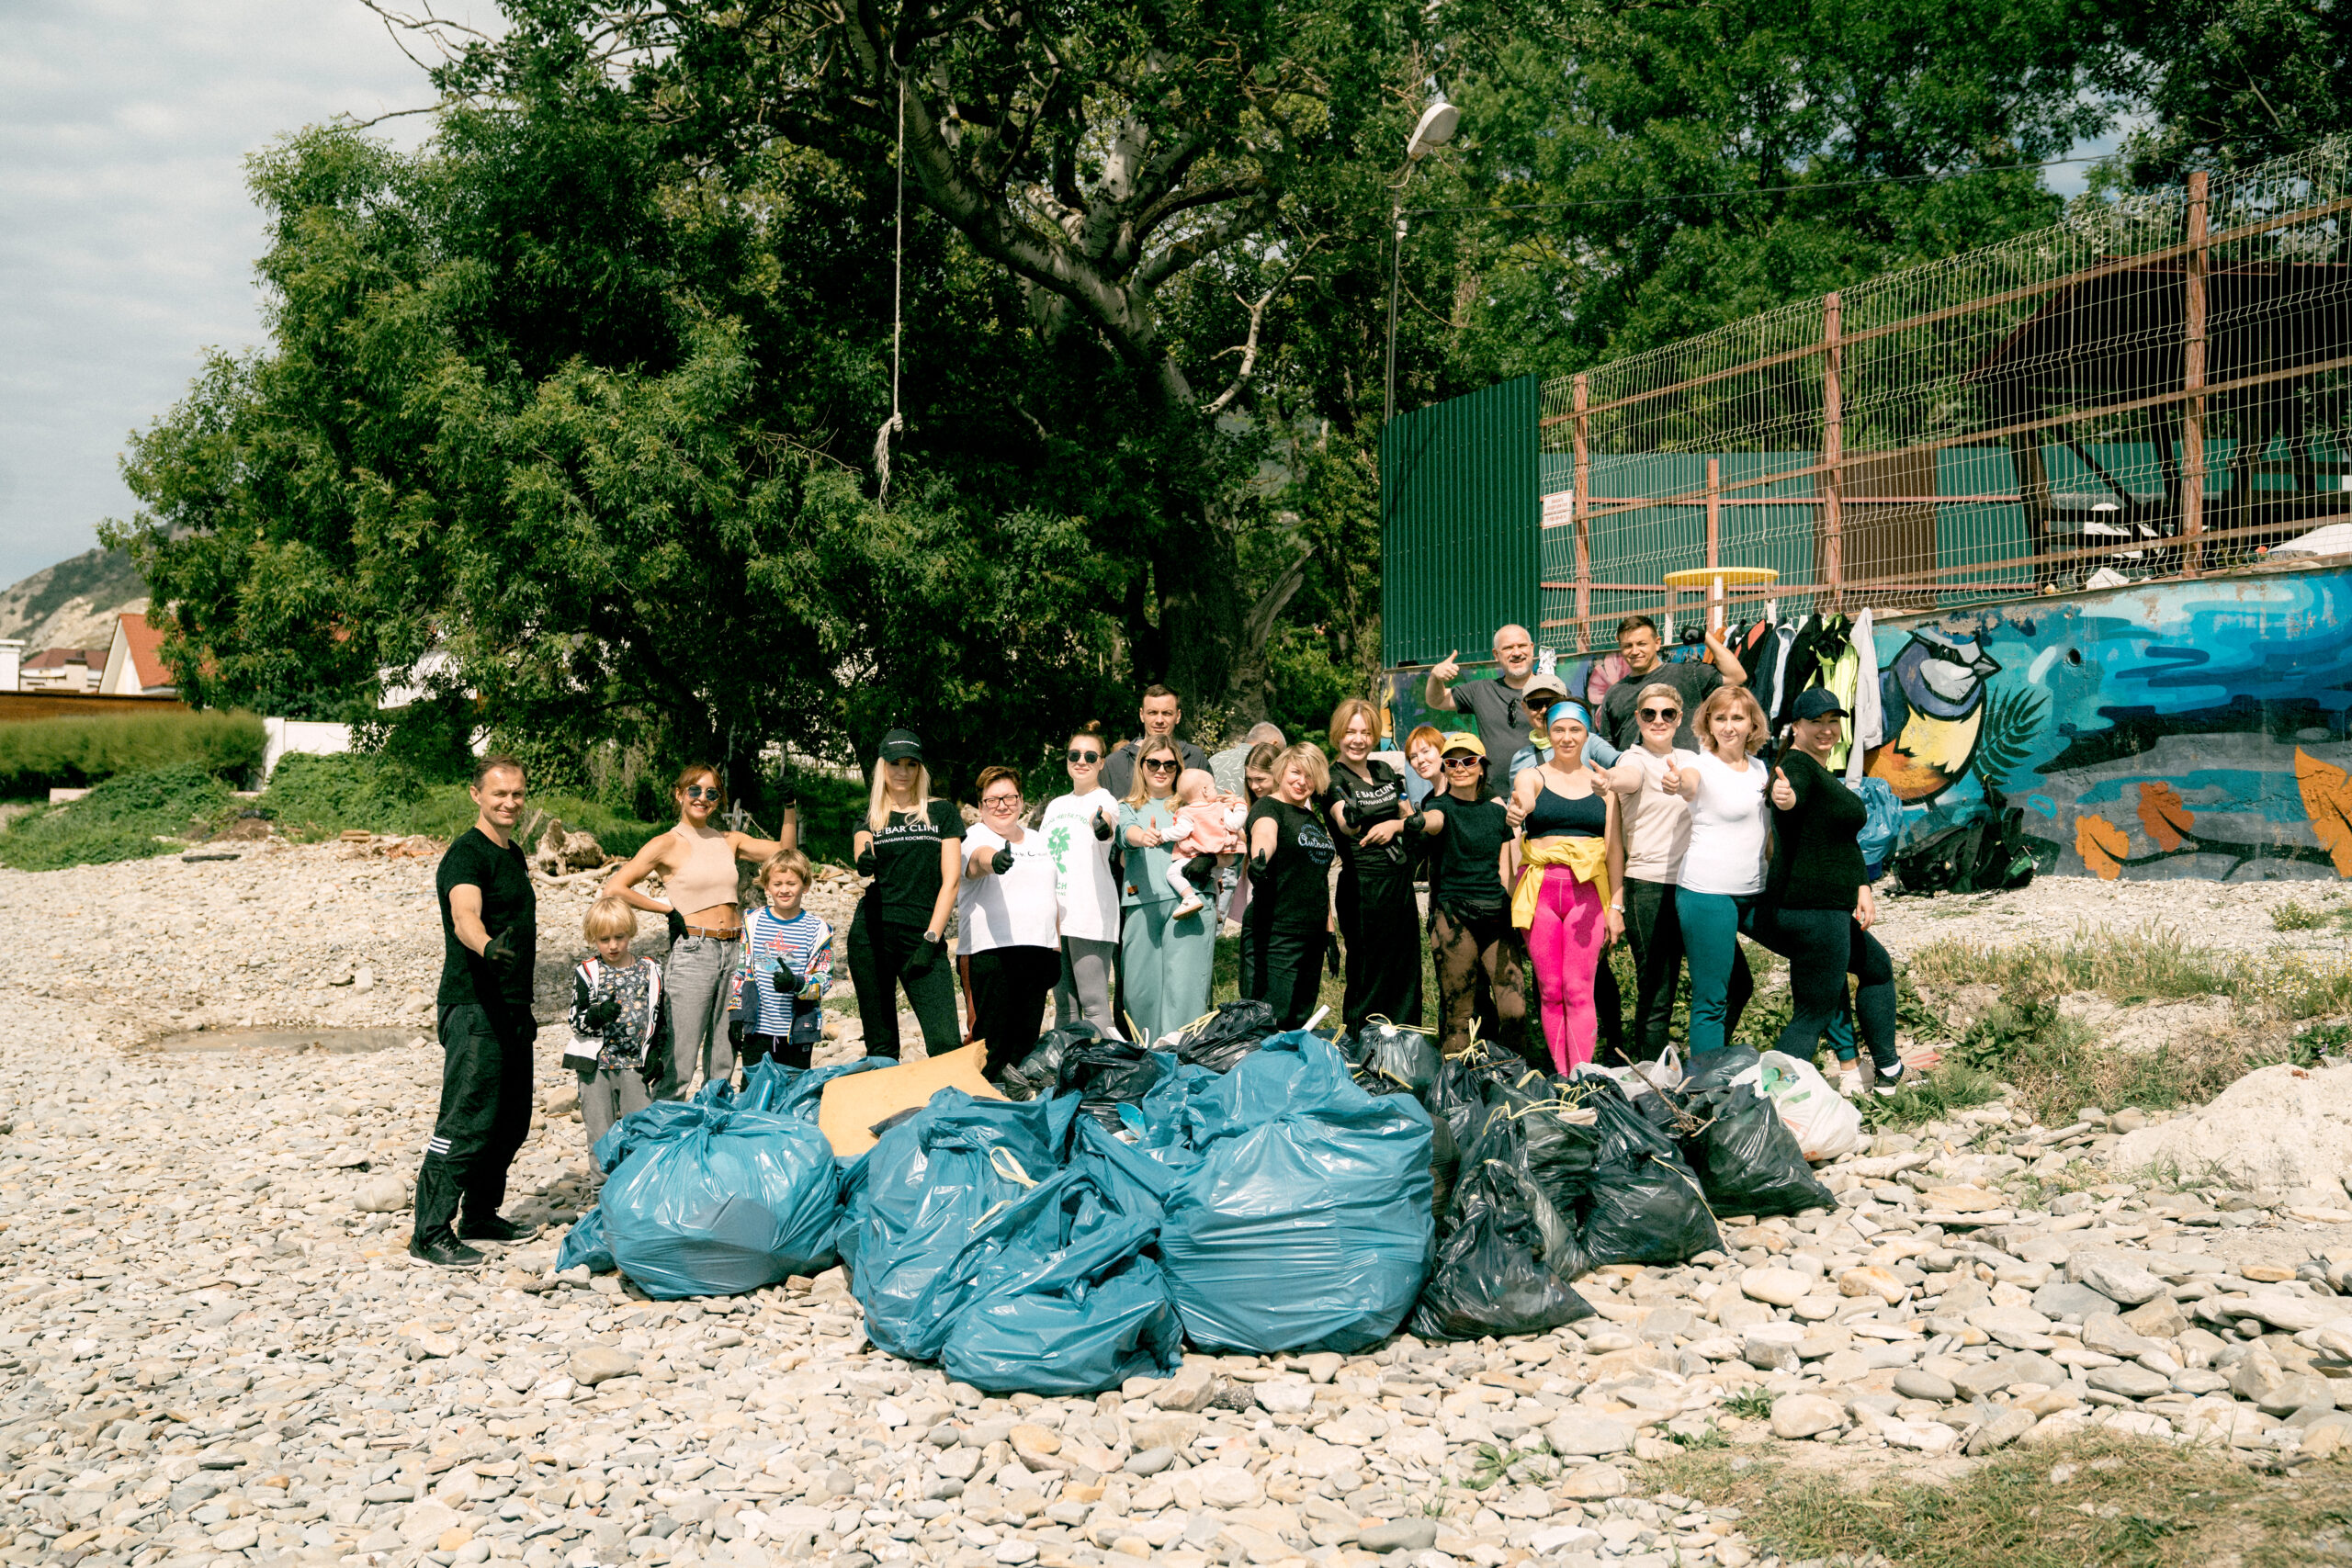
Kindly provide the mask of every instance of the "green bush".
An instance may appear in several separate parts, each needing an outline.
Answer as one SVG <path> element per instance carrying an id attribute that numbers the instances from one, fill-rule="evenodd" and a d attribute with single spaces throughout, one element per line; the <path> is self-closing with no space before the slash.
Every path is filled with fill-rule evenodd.
<path id="1" fill-rule="evenodd" d="M 476 820 L 476 808 L 465 784 L 430 783 L 401 761 L 376 754 L 349 753 L 329 756 L 291 755 L 282 760 L 256 807 L 287 837 L 297 840 L 325 840 L 348 829 L 400 835 L 423 834 L 447 840 L 463 833 Z M 527 805 L 594 834 L 608 852 L 627 856 L 667 826 L 626 818 L 594 802 L 570 794 L 532 795 Z"/>
<path id="2" fill-rule="evenodd" d="M 121 775 L 96 785 L 79 801 L 44 808 L 18 820 L 0 840 L 0 863 L 19 870 L 40 871 L 144 858 L 174 852 L 186 839 L 207 837 L 231 815 L 235 804 L 228 788 L 199 764 L 186 761 L 167 768 Z"/>
<path id="3" fill-rule="evenodd" d="M 266 743 L 262 720 L 249 713 L 175 710 L 151 714 L 102 714 L 0 725 L 0 795 L 22 795 L 58 787 L 85 787 L 116 776 L 192 763 L 215 777 L 239 780 L 258 771 Z"/>

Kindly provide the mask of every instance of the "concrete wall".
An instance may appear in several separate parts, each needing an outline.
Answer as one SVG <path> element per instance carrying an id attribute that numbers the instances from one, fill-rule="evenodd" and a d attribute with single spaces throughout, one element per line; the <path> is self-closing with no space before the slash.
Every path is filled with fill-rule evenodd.
<path id="1" fill-rule="evenodd" d="M 262 771 L 265 782 L 283 757 L 289 753 L 329 755 L 345 753 L 351 749 L 351 727 L 343 724 L 265 717 L 266 745 Z"/>

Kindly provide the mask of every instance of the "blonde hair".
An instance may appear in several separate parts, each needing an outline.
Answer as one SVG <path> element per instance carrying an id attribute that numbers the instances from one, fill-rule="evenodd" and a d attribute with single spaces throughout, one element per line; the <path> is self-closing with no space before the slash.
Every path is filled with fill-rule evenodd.
<path id="1" fill-rule="evenodd" d="M 1329 788 L 1329 767 L 1322 750 L 1312 742 L 1301 741 L 1287 747 L 1274 758 L 1268 771 L 1277 793 L 1291 767 L 1298 766 L 1306 771 L 1312 794 L 1318 795 Z"/>
<path id="2" fill-rule="evenodd" d="M 1362 697 L 1350 697 L 1341 701 L 1332 712 L 1328 732 L 1330 746 L 1335 754 L 1340 749 L 1349 726 L 1359 715 L 1366 720 L 1369 739 L 1377 750 L 1381 738 L 1378 710 L 1370 701 Z"/>
<path id="3" fill-rule="evenodd" d="M 1664 682 L 1652 682 L 1643 686 L 1636 694 L 1635 703 L 1636 707 L 1652 699 L 1654 695 L 1662 695 L 1671 700 L 1678 713 L 1683 708 L 1683 699 L 1679 691 L 1670 683 Z"/>
<path id="4" fill-rule="evenodd" d="M 635 908 L 619 896 L 603 896 L 592 902 L 583 919 L 582 933 L 590 942 L 600 942 L 610 937 L 627 936 L 632 938 L 637 934 L 639 923 Z"/>
<path id="5" fill-rule="evenodd" d="M 887 828 L 889 810 L 888 786 L 885 771 L 888 763 L 878 758 L 873 768 L 866 818 L 867 831 L 878 834 Z M 933 801 L 932 784 L 926 764 L 919 761 L 915 762 L 916 773 L 913 812 L 920 813 Z"/>
<path id="6" fill-rule="evenodd" d="M 805 892 L 813 880 L 812 866 L 807 856 L 796 848 L 781 849 L 762 862 L 754 876 L 754 886 L 765 892 L 773 876 L 779 872 L 790 872 L 798 877 Z"/>
<path id="7" fill-rule="evenodd" d="M 1719 686 L 1703 700 L 1691 721 L 1693 730 L 1702 749 L 1711 754 L 1717 752 L 1712 723 L 1717 713 L 1725 708 L 1738 706 L 1745 712 L 1749 721 L 1749 730 L 1745 746 L 1746 754 L 1753 755 L 1760 751 L 1769 739 L 1769 723 L 1759 703 L 1744 686 Z"/>
<path id="8" fill-rule="evenodd" d="M 1125 804 L 1139 807 L 1148 804 L 1147 777 L 1144 763 L 1147 758 L 1164 750 L 1176 758 L 1178 764 L 1177 774 L 1170 779 L 1170 798 L 1174 795 L 1176 781 L 1183 772 L 1182 750 L 1171 737 L 1140 742 L 1135 755 L 1129 792 L 1125 800 Z"/>

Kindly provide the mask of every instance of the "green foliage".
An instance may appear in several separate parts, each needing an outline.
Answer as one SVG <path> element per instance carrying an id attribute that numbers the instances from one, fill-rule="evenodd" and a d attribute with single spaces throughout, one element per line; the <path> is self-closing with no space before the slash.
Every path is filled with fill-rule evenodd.
<path id="1" fill-rule="evenodd" d="M 24 795 L 56 787 L 83 787 L 114 776 L 186 762 L 219 778 L 239 781 L 259 771 L 266 741 L 261 720 L 248 712 L 167 712 L 64 716 L 0 726 L 0 795 Z"/>
<path id="2" fill-rule="evenodd" d="M 1751 1385 L 1734 1392 L 1725 1398 L 1723 1408 L 1728 1413 L 1746 1420 L 1762 1420 L 1770 1417 L 1773 1395 L 1769 1390 L 1759 1385 Z"/>
<path id="3" fill-rule="evenodd" d="M 423 834 L 446 840 L 460 835 L 476 820 L 477 809 L 464 784 L 427 782 L 399 761 L 361 752 L 321 757 L 296 755 L 282 760 L 256 807 L 286 837 L 302 841 L 332 838 L 347 829 L 401 835 Z M 645 822 L 615 813 L 599 803 L 568 793 L 533 789 L 526 816 L 534 809 L 591 832 L 610 854 L 629 855 L 670 824 Z"/>
<path id="4" fill-rule="evenodd" d="M 205 838 L 232 813 L 233 800 L 229 789 L 201 765 L 184 761 L 163 769 L 119 775 L 93 787 L 87 795 L 66 805 L 46 807 L 17 820 L 0 839 L 0 863 L 17 870 L 43 871 L 144 858 L 178 851 L 191 838 Z"/>

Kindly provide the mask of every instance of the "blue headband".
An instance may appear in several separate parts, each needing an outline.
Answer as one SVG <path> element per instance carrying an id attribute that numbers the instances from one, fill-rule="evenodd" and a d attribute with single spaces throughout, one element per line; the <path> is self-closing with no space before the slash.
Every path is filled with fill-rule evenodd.
<path id="1" fill-rule="evenodd" d="M 1589 711 L 1582 705 L 1570 700 L 1563 700 L 1554 704 L 1546 710 L 1545 720 L 1547 728 L 1557 721 L 1565 715 L 1573 716 L 1587 728 L 1590 728 Z"/>

